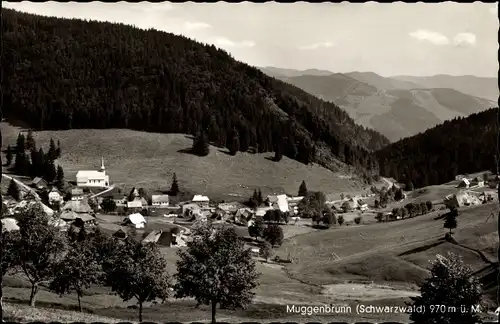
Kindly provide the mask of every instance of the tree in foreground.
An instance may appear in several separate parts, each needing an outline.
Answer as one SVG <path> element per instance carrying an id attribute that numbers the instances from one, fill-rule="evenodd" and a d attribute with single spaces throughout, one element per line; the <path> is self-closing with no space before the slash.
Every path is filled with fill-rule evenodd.
<path id="1" fill-rule="evenodd" d="M 457 228 L 456 209 L 452 209 L 451 211 L 446 214 L 444 221 L 444 228 L 449 229 L 449 235 L 451 235 L 453 229 Z"/>
<path id="2" fill-rule="evenodd" d="M 107 278 L 112 290 L 118 294 L 124 301 L 128 301 L 133 298 L 137 300 L 139 308 L 139 321 L 142 322 L 143 303 L 159 299 L 164 300 L 168 297 L 169 283 L 169 276 L 166 271 L 167 263 L 163 257 L 157 245 L 153 243 L 142 244 L 131 239 L 127 239 L 121 250 L 117 250 L 118 254 L 114 259 L 113 266 L 108 269 Z"/>
<path id="3" fill-rule="evenodd" d="M 271 224 L 266 227 L 263 232 L 263 238 L 271 244 L 271 246 L 278 246 L 282 244 L 283 242 L 284 237 L 283 230 L 279 225 Z"/>
<path id="4" fill-rule="evenodd" d="M 70 251 L 57 267 L 54 278 L 50 284 L 50 289 L 62 296 L 64 294 L 68 294 L 74 291 L 77 295 L 79 311 L 82 312 L 81 298 L 85 289 L 89 289 L 93 284 L 97 284 L 101 276 L 101 266 L 98 262 L 91 244 L 88 240 L 85 240 L 80 242 L 76 241 L 70 244 Z"/>
<path id="5" fill-rule="evenodd" d="M 35 302 L 39 285 L 43 283 L 49 283 L 54 277 L 55 270 L 65 256 L 67 244 L 65 236 L 61 233 L 59 229 L 49 224 L 49 218 L 45 213 L 39 204 L 32 204 L 22 211 L 20 219 L 18 223 L 19 227 L 20 239 L 16 245 L 18 263 L 24 274 L 31 285 L 30 306 L 35 306 Z"/>
<path id="6" fill-rule="evenodd" d="M 252 291 L 257 285 L 258 274 L 255 269 L 255 262 L 252 258 L 249 249 L 245 248 L 244 244 L 238 236 L 233 228 L 223 228 L 217 231 L 209 224 L 193 228 L 193 241 L 185 251 L 181 250 L 178 253 L 180 259 L 177 263 L 175 298 L 193 297 L 199 304 L 212 305 L 212 323 L 216 323 L 216 309 L 218 304 L 226 308 L 243 308 L 250 303 L 254 295 Z"/>
<path id="7" fill-rule="evenodd" d="M 431 267 L 431 276 L 421 285 L 420 290 L 421 295 L 416 297 L 411 297 L 410 306 L 423 306 L 426 312 L 412 312 L 410 316 L 410 320 L 418 323 L 452 324 L 457 323 L 482 323 L 479 314 L 478 307 L 481 307 L 482 290 L 478 279 L 472 276 L 472 269 L 463 263 L 460 257 L 452 253 L 448 252 L 446 257 L 439 256 L 438 260 L 434 261 Z M 455 307 L 457 311 L 437 311 L 431 312 L 431 307 L 435 307 L 438 305 L 445 305 L 446 308 Z"/>
<path id="8" fill-rule="evenodd" d="M 20 191 L 18 186 L 14 179 L 11 179 L 7 191 L 7 195 L 11 196 L 12 197 L 17 201 L 21 200 L 20 199 Z"/>

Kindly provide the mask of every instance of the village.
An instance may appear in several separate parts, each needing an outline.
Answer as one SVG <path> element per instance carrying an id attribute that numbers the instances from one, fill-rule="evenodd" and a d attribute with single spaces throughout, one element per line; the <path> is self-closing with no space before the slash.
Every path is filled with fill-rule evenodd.
<path id="1" fill-rule="evenodd" d="M 45 212 L 52 217 L 52 224 L 65 232 L 73 223 L 82 223 L 87 227 L 99 227 L 107 233 L 121 239 L 131 236 L 143 242 L 154 242 L 163 247 L 183 247 L 190 241 L 190 228 L 196 223 L 209 221 L 216 226 L 233 226 L 245 240 L 257 258 L 260 254 L 258 237 L 252 237 L 251 228 L 256 222 L 289 225 L 300 227 L 329 228 L 334 225 L 357 226 L 367 225 L 374 222 L 393 221 L 426 213 L 436 209 L 457 208 L 491 202 L 498 199 L 494 190 L 498 185 L 498 178 L 490 172 L 472 177 L 463 175 L 457 176 L 453 186 L 456 192 L 448 194 L 441 200 L 416 201 L 410 198 L 424 191 L 407 187 L 413 185 L 398 183 L 395 179 L 384 178 L 380 187 L 374 186 L 359 195 L 340 194 L 341 199 L 328 201 L 323 193 L 307 192 L 305 180 L 301 185 L 297 196 L 282 194 L 269 195 L 264 198 L 258 189 L 247 202 L 217 202 L 202 194 L 193 194 L 190 198 L 181 201 L 176 197 L 179 190 L 175 173 L 169 194 L 150 194 L 141 188 L 121 188 L 114 185 L 106 171 L 104 159 L 102 157 L 100 170 L 78 170 L 74 181 L 65 181 L 63 186 L 50 183 L 41 177 L 23 177 L 3 174 L 10 186 L 3 194 L 3 224 L 7 230 L 17 229 L 16 216 L 31 203 L 41 204 Z M 318 209 L 317 205 L 325 206 Z M 277 241 L 279 246 L 282 238 Z"/>

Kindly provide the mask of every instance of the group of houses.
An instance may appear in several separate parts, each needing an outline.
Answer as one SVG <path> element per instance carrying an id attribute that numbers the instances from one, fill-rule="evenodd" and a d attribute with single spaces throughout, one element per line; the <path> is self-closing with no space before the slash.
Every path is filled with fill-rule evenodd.
<path id="1" fill-rule="evenodd" d="M 485 176 L 481 177 L 477 176 L 472 178 L 472 179 L 464 175 L 457 175 L 455 178 L 456 181 L 459 181 L 457 188 L 465 189 L 480 188 L 486 185 L 491 189 L 496 189 L 498 186 L 499 180 L 497 175 L 487 173 Z"/>

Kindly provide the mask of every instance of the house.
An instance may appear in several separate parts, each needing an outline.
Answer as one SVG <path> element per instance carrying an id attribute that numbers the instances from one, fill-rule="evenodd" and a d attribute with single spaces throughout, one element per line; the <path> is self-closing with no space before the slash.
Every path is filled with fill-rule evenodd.
<path id="1" fill-rule="evenodd" d="M 457 188 L 469 188 L 470 186 L 470 182 L 467 178 L 463 178 L 458 185 Z"/>
<path id="2" fill-rule="evenodd" d="M 471 186 L 483 187 L 484 185 L 484 181 L 483 179 L 479 177 L 475 177 L 470 183 Z"/>
<path id="3" fill-rule="evenodd" d="M 277 200 L 272 206 L 273 208 L 278 209 L 282 212 L 288 212 L 289 210 L 288 202 L 287 197 L 286 195 L 280 195 L 276 196 Z"/>
<path id="4" fill-rule="evenodd" d="M 499 178 L 498 180 L 497 176 L 495 176 L 488 179 L 488 184 L 489 188 L 494 189 L 496 189 L 497 188 L 499 183 Z"/>
<path id="5" fill-rule="evenodd" d="M 359 205 L 359 209 L 362 211 L 364 211 L 368 210 L 368 204 L 364 203 L 363 203 Z"/>
<path id="6" fill-rule="evenodd" d="M 71 200 L 76 201 L 82 200 L 84 198 L 84 194 L 83 189 L 79 188 L 74 188 L 72 189 L 71 190 Z"/>
<path id="7" fill-rule="evenodd" d="M 260 254 L 260 248 L 256 247 L 252 247 L 251 246 L 250 251 L 253 256 L 259 256 Z"/>
<path id="8" fill-rule="evenodd" d="M 104 160 L 102 158 L 102 163 L 100 171 L 92 170 L 81 170 L 77 172 L 76 178 L 77 186 L 82 187 L 88 187 L 105 188 L 109 186 L 109 177 L 106 173 L 104 164 Z"/>
<path id="9" fill-rule="evenodd" d="M 135 199 L 135 200 L 127 202 L 127 208 L 138 208 L 142 209 L 143 205 L 143 202 L 139 199 Z"/>
<path id="10" fill-rule="evenodd" d="M 57 227 L 63 230 L 67 227 L 67 222 L 59 218 L 53 218 L 49 221 L 49 225 L 51 225 L 55 227 Z"/>
<path id="11" fill-rule="evenodd" d="M 144 228 L 146 223 L 146 221 L 144 217 L 139 213 L 133 213 L 135 214 L 131 214 L 124 220 L 123 224 L 126 225 L 131 225 L 138 229 L 140 228 Z"/>
<path id="12" fill-rule="evenodd" d="M 234 213 L 238 211 L 238 209 L 243 208 L 245 208 L 246 207 L 242 204 L 238 202 L 232 202 L 228 203 L 219 203 L 217 207 L 220 211 L 221 210 L 226 213 Z"/>
<path id="13" fill-rule="evenodd" d="M 141 197 L 138 199 L 141 203 L 142 207 L 147 207 L 148 205 L 148 201 L 143 197 Z"/>
<path id="14" fill-rule="evenodd" d="M 123 239 L 122 240 L 127 238 L 128 236 L 128 235 L 124 230 L 120 228 L 120 229 L 117 230 L 112 236 L 119 239 Z"/>
<path id="15" fill-rule="evenodd" d="M 167 195 L 152 195 L 152 206 L 161 207 L 168 207 L 169 205 L 169 196 Z"/>
<path id="16" fill-rule="evenodd" d="M 191 203 L 186 204 L 182 205 L 182 215 L 184 215 L 189 211 L 196 211 L 200 210 L 200 206 L 197 204 Z"/>
<path id="17" fill-rule="evenodd" d="M 194 195 L 193 200 L 192 198 L 192 203 L 195 203 L 202 207 L 208 207 L 209 203 L 209 199 L 207 196 L 199 195 Z"/>
<path id="18" fill-rule="evenodd" d="M 267 212 L 268 211 L 274 209 L 271 207 L 261 207 L 257 208 L 255 215 L 258 217 L 264 217 L 264 216 Z"/>
<path id="19" fill-rule="evenodd" d="M 465 176 L 463 175 L 456 175 L 455 178 L 456 181 L 462 181 L 460 180 L 464 179 Z"/>
<path id="20" fill-rule="evenodd" d="M 272 206 L 278 202 L 278 196 L 276 195 L 269 195 L 266 197 L 266 201 L 268 202 L 269 207 L 274 207 Z"/>
<path id="21" fill-rule="evenodd" d="M 248 222 L 252 219 L 253 215 L 253 211 L 248 208 L 241 208 L 236 212 L 234 220 L 235 220 L 235 223 L 244 226 L 248 226 Z"/>
<path id="22" fill-rule="evenodd" d="M 62 193 L 56 188 L 54 187 L 49 191 L 48 195 L 49 203 L 60 202 L 62 202 L 63 201 L 63 197 Z"/>
<path id="23" fill-rule="evenodd" d="M 351 198 L 350 200 L 346 201 L 341 205 L 341 209 L 345 212 L 347 212 L 358 208 L 359 206 L 358 202 L 355 199 Z"/>
<path id="24" fill-rule="evenodd" d="M 296 197 L 287 197 L 288 204 L 291 206 L 292 205 L 296 205 L 302 201 L 304 197 L 302 196 L 298 196 Z"/>
<path id="25" fill-rule="evenodd" d="M 20 229 L 17 223 L 17 220 L 13 218 L 3 218 L 2 220 L 1 218 L 2 228 L 2 232 L 6 231 L 7 232 L 18 230 Z"/>
<path id="26" fill-rule="evenodd" d="M 64 210 L 59 216 L 59 218 L 65 221 L 75 221 L 78 216 L 79 215 L 75 212 L 71 210 Z"/>
<path id="27" fill-rule="evenodd" d="M 473 194 L 471 194 L 466 191 L 462 190 L 457 193 L 458 194 L 453 194 L 446 196 L 443 202 L 444 202 L 445 206 L 449 208 L 452 207 L 458 208 L 463 206 L 478 205 L 481 203 L 478 197 Z"/>
<path id="28" fill-rule="evenodd" d="M 167 247 L 171 247 L 173 243 L 173 235 L 171 231 L 156 230 L 152 230 L 142 241 L 142 243 L 155 243 L 159 245 Z"/>
<path id="29" fill-rule="evenodd" d="M 67 222 L 72 222 L 78 219 L 80 219 L 85 224 L 90 224 L 95 223 L 95 218 L 88 213 L 78 213 L 71 210 L 65 210 L 60 214 L 59 218 L 64 221 Z"/>
<path id="30" fill-rule="evenodd" d="M 126 202 L 126 195 L 120 188 L 116 187 L 113 188 L 113 189 L 105 193 L 102 197 L 105 199 L 111 199 L 117 204 L 125 204 Z"/>
<path id="31" fill-rule="evenodd" d="M 41 190 L 47 188 L 48 184 L 43 178 L 39 177 L 35 177 L 31 182 L 30 185 L 35 188 Z"/>
<path id="32" fill-rule="evenodd" d="M 61 211 L 65 211 L 70 210 L 76 213 L 93 213 L 92 209 L 86 200 L 82 200 L 76 201 L 71 200 L 71 201 L 66 202 L 62 208 L 61 207 Z"/>

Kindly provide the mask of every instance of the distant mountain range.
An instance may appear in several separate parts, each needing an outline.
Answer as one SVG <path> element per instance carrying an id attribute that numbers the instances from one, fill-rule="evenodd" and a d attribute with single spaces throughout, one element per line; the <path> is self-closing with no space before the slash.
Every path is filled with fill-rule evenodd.
<path id="1" fill-rule="evenodd" d="M 399 76 L 393 77 L 384 77 L 372 72 L 333 73 L 329 71 L 312 69 L 303 71 L 270 67 L 260 68 L 264 73 L 296 86 L 327 101 L 331 101 L 345 110 L 359 124 L 376 130 L 386 136 L 389 140 L 394 141 L 422 132 L 446 120 L 470 115 L 497 106 L 498 94 L 498 83 L 496 78 L 489 78 L 470 76 L 456 76 L 440 75 L 428 77 Z"/>

